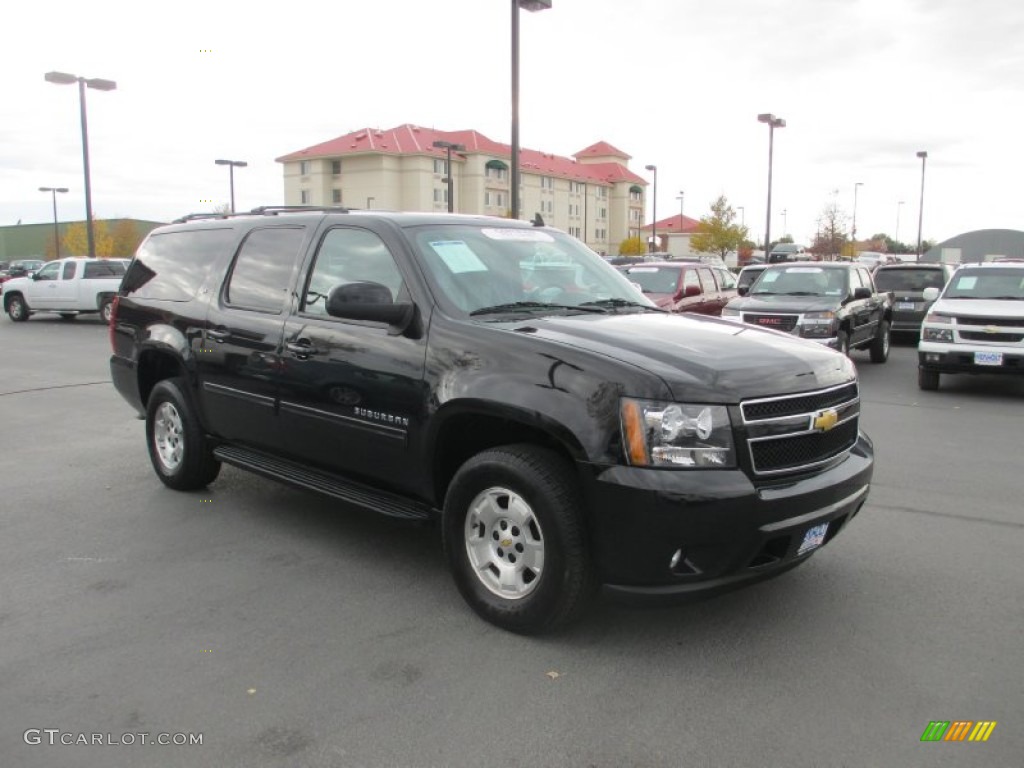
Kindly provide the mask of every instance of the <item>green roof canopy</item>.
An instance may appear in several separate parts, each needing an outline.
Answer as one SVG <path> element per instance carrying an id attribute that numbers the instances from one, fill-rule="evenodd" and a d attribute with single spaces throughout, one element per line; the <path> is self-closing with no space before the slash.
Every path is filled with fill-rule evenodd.
<path id="1" fill-rule="evenodd" d="M 509 166 L 501 160 L 496 159 L 492 159 L 487 162 L 485 167 L 489 169 L 508 170 Z"/>

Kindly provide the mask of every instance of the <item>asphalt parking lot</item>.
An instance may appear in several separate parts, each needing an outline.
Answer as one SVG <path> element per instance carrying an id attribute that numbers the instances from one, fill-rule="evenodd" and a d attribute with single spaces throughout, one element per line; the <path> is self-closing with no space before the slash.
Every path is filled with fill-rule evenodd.
<path id="1" fill-rule="evenodd" d="M 97 320 L 39 316 L 19 325 L 0 317 L 0 675 L 0 766 L 596 766 L 1020 766 L 1024 748 L 1024 513 L 1021 508 L 1024 380 L 944 377 L 940 392 L 919 392 L 913 346 L 894 346 L 889 363 L 874 367 L 863 352 L 853 353 L 862 375 L 863 425 L 877 445 L 876 479 L 867 505 L 848 530 L 799 569 L 753 588 L 687 606 L 639 608 L 601 602 L 580 624 L 556 636 L 534 639 L 513 636 L 479 621 L 463 603 L 447 575 L 437 530 L 376 517 L 227 468 L 207 492 L 184 494 L 168 491 L 154 476 L 144 449 L 143 426 L 108 383 L 106 330 Z M 921 743 L 922 732 L 931 720 L 997 721 L 987 743 Z M 202 745 L 142 745 L 141 734 L 201 735 Z M 60 744 L 63 735 L 120 740 L 133 733 L 134 744 Z"/>

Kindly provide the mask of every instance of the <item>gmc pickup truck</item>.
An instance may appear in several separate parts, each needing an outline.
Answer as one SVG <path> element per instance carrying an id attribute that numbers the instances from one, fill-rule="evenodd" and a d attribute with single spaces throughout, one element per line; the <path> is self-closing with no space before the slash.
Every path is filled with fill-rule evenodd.
<path id="1" fill-rule="evenodd" d="M 871 362 L 884 363 L 888 358 L 890 343 L 893 299 L 891 293 L 877 291 L 868 268 L 854 263 L 820 262 L 769 265 L 751 286 L 740 289 L 741 297 L 730 301 L 722 313 L 722 318 L 776 330 L 810 339 L 847 354 L 853 349 L 869 349 Z"/>
<path id="2" fill-rule="evenodd" d="M 32 275 L 8 280 L 2 284 L 2 306 L 12 321 L 26 321 L 30 315 L 43 311 L 56 312 L 64 319 L 71 320 L 80 314 L 99 313 L 104 322 L 109 322 L 111 306 L 126 270 L 125 261 L 117 259 L 66 258 L 48 262 Z"/>
<path id="3" fill-rule="evenodd" d="M 115 388 L 146 421 L 145 446 L 158 479 L 171 489 L 196 490 L 215 480 L 223 463 L 403 520 L 437 520 L 455 583 L 473 611 L 498 626 L 524 634 L 549 630 L 577 616 L 600 584 L 621 594 L 658 597 L 728 589 L 775 575 L 804 562 L 848 526 L 868 496 L 873 467 L 872 443 L 859 429 L 860 391 L 853 361 L 816 343 L 702 316 L 677 316 L 660 309 L 578 240 L 546 225 L 487 217 L 365 211 L 262 208 L 247 214 L 187 219 L 155 230 L 143 242 L 121 285 L 111 324 L 111 373 Z"/>

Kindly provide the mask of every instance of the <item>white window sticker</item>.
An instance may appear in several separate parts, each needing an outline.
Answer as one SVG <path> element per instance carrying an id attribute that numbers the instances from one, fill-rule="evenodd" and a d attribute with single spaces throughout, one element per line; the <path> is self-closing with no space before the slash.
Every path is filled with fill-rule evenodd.
<path id="1" fill-rule="evenodd" d="M 822 268 L 812 267 L 796 267 L 785 270 L 791 274 L 805 274 L 809 273 L 813 274 L 817 274 L 822 272 Z"/>
<path id="2" fill-rule="evenodd" d="M 959 290 L 973 290 L 976 286 L 977 280 L 977 276 L 961 276 L 958 280 L 956 288 Z"/>
<path id="3" fill-rule="evenodd" d="M 456 274 L 470 272 L 486 272 L 487 268 L 475 253 L 463 241 L 439 241 L 430 243 L 431 248 L 438 254 L 452 273 Z"/>
<path id="4" fill-rule="evenodd" d="M 657 273 L 660 269 L 656 267 L 635 267 L 629 269 L 628 274 L 645 273 Z"/>
<path id="5" fill-rule="evenodd" d="M 776 271 L 768 271 L 762 275 L 761 280 L 764 283 L 771 283 L 775 282 L 778 278 L 782 272 Z"/>
<path id="6" fill-rule="evenodd" d="M 555 242 L 554 238 L 549 234 L 540 230 L 508 228 L 508 229 L 485 228 L 480 231 L 487 237 L 494 240 L 526 242 Z"/>

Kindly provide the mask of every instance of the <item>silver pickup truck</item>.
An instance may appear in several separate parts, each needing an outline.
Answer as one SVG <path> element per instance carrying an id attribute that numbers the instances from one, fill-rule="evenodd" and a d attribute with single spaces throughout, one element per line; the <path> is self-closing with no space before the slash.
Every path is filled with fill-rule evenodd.
<path id="1" fill-rule="evenodd" d="M 104 321 L 109 321 L 112 303 L 126 270 L 126 260 L 109 258 L 65 258 L 48 262 L 31 276 L 12 279 L 2 283 L 2 306 L 12 321 L 26 321 L 31 314 L 44 311 L 56 312 L 63 318 L 69 320 L 86 313 L 99 313 Z"/>

